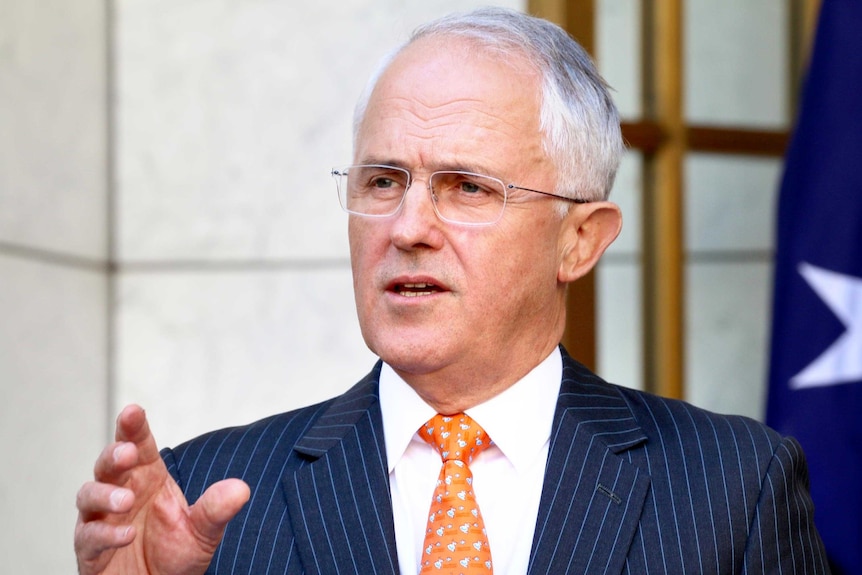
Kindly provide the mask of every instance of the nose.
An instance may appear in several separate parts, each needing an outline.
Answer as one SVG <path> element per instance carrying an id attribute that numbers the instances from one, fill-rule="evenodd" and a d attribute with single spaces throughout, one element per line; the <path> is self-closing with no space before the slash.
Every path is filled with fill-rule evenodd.
<path id="1" fill-rule="evenodd" d="M 442 230 L 434 206 L 429 184 L 427 180 L 414 179 L 411 183 L 404 198 L 400 210 L 394 215 L 390 234 L 393 244 L 400 249 L 409 250 L 419 247 L 425 247 L 438 248 L 442 241 Z"/>

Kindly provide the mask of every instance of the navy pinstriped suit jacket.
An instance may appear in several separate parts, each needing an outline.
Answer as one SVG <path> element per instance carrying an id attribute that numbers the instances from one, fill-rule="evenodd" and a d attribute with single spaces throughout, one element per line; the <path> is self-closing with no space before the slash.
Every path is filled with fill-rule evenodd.
<path id="1" fill-rule="evenodd" d="M 564 353 L 564 368 L 529 570 L 529 574 L 633 574 L 828 573 L 823 546 L 815 530 L 805 462 L 798 444 L 751 420 L 712 414 L 682 403 L 607 384 Z M 378 392 L 379 365 L 347 393 L 325 403 L 265 419 L 248 426 L 212 432 L 162 454 L 171 473 L 192 502 L 213 482 L 228 477 L 242 477 L 253 490 L 250 502 L 231 523 L 207 573 L 224 574 L 397 574 L 398 568 Z"/>

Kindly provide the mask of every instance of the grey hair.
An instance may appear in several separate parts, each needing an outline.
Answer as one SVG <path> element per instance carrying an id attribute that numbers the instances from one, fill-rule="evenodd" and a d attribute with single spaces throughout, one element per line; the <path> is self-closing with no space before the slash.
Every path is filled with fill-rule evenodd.
<path id="1" fill-rule="evenodd" d="M 540 123 L 545 153 L 551 158 L 559 173 L 555 193 L 569 197 L 593 201 L 608 199 L 624 148 L 617 109 L 610 95 L 608 87 L 585 50 L 563 30 L 553 23 L 512 10 L 500 8 L 482 8 L 469 12 L 451 14 L 417 28 L 408 40 L 384 58 L 373 75 L 357 103 L 354 114 L 354 140 L 358 134 L 370 97 L 380 77 L 399 53 L 417 40 L 425 38 L 458 37 L 470 40 L 479 47 L 502 58 L 516 54 L 524 56 L 542 77 Z"/>

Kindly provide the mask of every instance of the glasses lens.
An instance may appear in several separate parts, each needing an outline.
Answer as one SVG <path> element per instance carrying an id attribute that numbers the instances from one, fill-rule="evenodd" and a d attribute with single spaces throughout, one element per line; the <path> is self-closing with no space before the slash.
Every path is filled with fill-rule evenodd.
<path id="1" fill-rule="evenodd" d="M 435 206 L 440 217 L 450 222 L 470 224 L 486 224 L 496 222 L 502 215 L 506 202 L 506 190 L 503 182 L 495 178 L 467 172 L 453 171 L 443 171 L 432 174 L 429 182 L 435 198 Z"/>
<path id="2" fill-rule="evenodd" d="M 399 208 L 410 182 L 409 172 L 400 168 L 381 165 L 356 165 L 331 171 L 337 183 L 339 198 L 342 208 L 351 213 L 373 216 L 386 216 L 394 214 Z"/>

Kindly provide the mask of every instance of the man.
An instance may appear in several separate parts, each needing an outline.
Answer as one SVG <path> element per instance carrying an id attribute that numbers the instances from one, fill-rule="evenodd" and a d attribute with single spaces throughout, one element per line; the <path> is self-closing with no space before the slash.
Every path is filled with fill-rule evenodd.
<path id="1" fill-rule="evenodd" d="M 160 455 L 140 407 L 127 407 L 118 418 L 117 439 L 97 460 L 94 480 L 81 488 L 75 540 L 80 573 L 399 573 L 464 573 L 446 550 L 464 542 L 435 540 L 436 520 L 456 507 L 437 510 L 450 479 L 465 482 L 456 495 L 470 502 L 475 550 L 460 563 L 483 573 L 706 573 L 828 573 L 808 494 L 805 463 L 797 444 L 748 419 L 713 415 L 684 404 L 609 385 L 568 357 L 558 344 L 565 324 L 565 287 L 588 272 L 620 231 L 621 213 L 607 198 L 622 151 L 618 117 L 604 85 L 583 50 L 555 25 L 512 12 L 489 8 L 425 25 L 385 64 L 356 108 L 354 165 L 334 170 L 343 207 L 347 210 L 356 302 L 364 340 L 383 361 L 347 393 L 330 401 L 239 428 L 213 432 Z M 456 462 L 452 475 L 423 434 L 437 429 L 435 413 L 476 432 L 474 461 Z"/>

